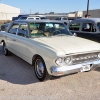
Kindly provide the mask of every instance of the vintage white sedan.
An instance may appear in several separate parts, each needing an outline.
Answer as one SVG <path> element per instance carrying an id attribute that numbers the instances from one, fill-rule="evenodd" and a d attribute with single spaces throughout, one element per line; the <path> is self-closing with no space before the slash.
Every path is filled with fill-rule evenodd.
<path id="1" fill-rule="evenodd" d="M 63 23 L 58 21 L 42 20 L 30 20 L 24 21 L 19 20 L 21 21 L 15 21 L 10 24 L 7 31 L 5 32 L 0 32 L 0 41 L 3 42 L 3 54 L 7 56 L 11 54 L 11 52 L 28 62 L 29 64 L 33 65 L 36 76 L 40 81 L 45 81 L 43 80 L 49 79 L 53 76 L 60 76 L 78 72 L 82 72 L 89 71 L 98 67 L 100 67 L 100 44 L 89 40 L 73 36 Z"/>

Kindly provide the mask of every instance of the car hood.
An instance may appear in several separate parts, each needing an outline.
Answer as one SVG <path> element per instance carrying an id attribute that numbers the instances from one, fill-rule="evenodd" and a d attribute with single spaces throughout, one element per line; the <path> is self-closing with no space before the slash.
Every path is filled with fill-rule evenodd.
<path id="1" fill-rule="evenodd" d="M 52 48 L 53 47 L 56 51 L 58 48 L 58 52 L 60 49 L 60 53 L 61 51 L 64 52 L 66 53 L 64 54 L 75 53 L 87 52 L 96 51 L 100 51 L 100 44 L 96 42 L 89 40 L 78 37 L 72 36 L 52 36 L 54 37 L 50 37 L 38 38 L 37 41 L 42 43 L 46 45 L 51 47 Z"/>

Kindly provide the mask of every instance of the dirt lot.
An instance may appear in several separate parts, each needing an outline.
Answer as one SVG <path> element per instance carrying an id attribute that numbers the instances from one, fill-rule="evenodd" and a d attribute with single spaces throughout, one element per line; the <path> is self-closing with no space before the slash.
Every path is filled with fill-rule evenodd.
<path id="1" fill-rule="evenodd" d="M 1 44 L 0 47 L 0 100 L 100 100 L 100 68 L 97 69 L 93 71 L 82 73 L 74 74 L 58 78 L 53 78 L 55 79 L 44 82 L 39 82 L 35 76 L 33 68 L 34 67 L 30 65 L 21 59 L 14 55 L 7 57 L 3 55 Z"/>

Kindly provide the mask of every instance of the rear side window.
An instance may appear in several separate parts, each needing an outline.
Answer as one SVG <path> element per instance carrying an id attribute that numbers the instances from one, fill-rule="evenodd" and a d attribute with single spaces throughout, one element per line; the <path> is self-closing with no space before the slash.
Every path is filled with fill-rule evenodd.
<path id="1" fill-rule="evenodd" d="M 27 26 L 28 28 L 27 24 L 20 24 L 20 27 L 19 27 L 17 35 L 23 37 L 28 37 L 28 31 Z"/>
<path id="2" fill-rule="evenodd" d="M 72 30 L 79 31 L 80 27 L 80 23 L 72 23 L 71 25 L 70 23 L 69 29 Z"/>
<path id="3" fill-rule="evenodd" d="M 19 24 L 13 24 L 8 32 L 8 33 L 15 34 L 16 34 L 17 30 L 19 26 Z"/>

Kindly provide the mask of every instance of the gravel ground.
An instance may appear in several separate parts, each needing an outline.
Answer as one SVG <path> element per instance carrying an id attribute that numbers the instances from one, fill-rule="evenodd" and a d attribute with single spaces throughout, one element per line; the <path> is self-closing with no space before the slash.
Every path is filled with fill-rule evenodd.
<path id="1" fill-rule="evenodd" d="M 0 100 L 100 100 L 100 68 L 97 69 L 89 72 L 80 73 L 69 75 L 63 77 L 55 78 L 51 80 L 44 82 L 39 82 L 35 76 L 33 68 L 34 67 L 30 65 L 26 62 L 14 55 L 7 57 L 3 55 L 2 51 L 2 47 L 0 44 Z"/>

